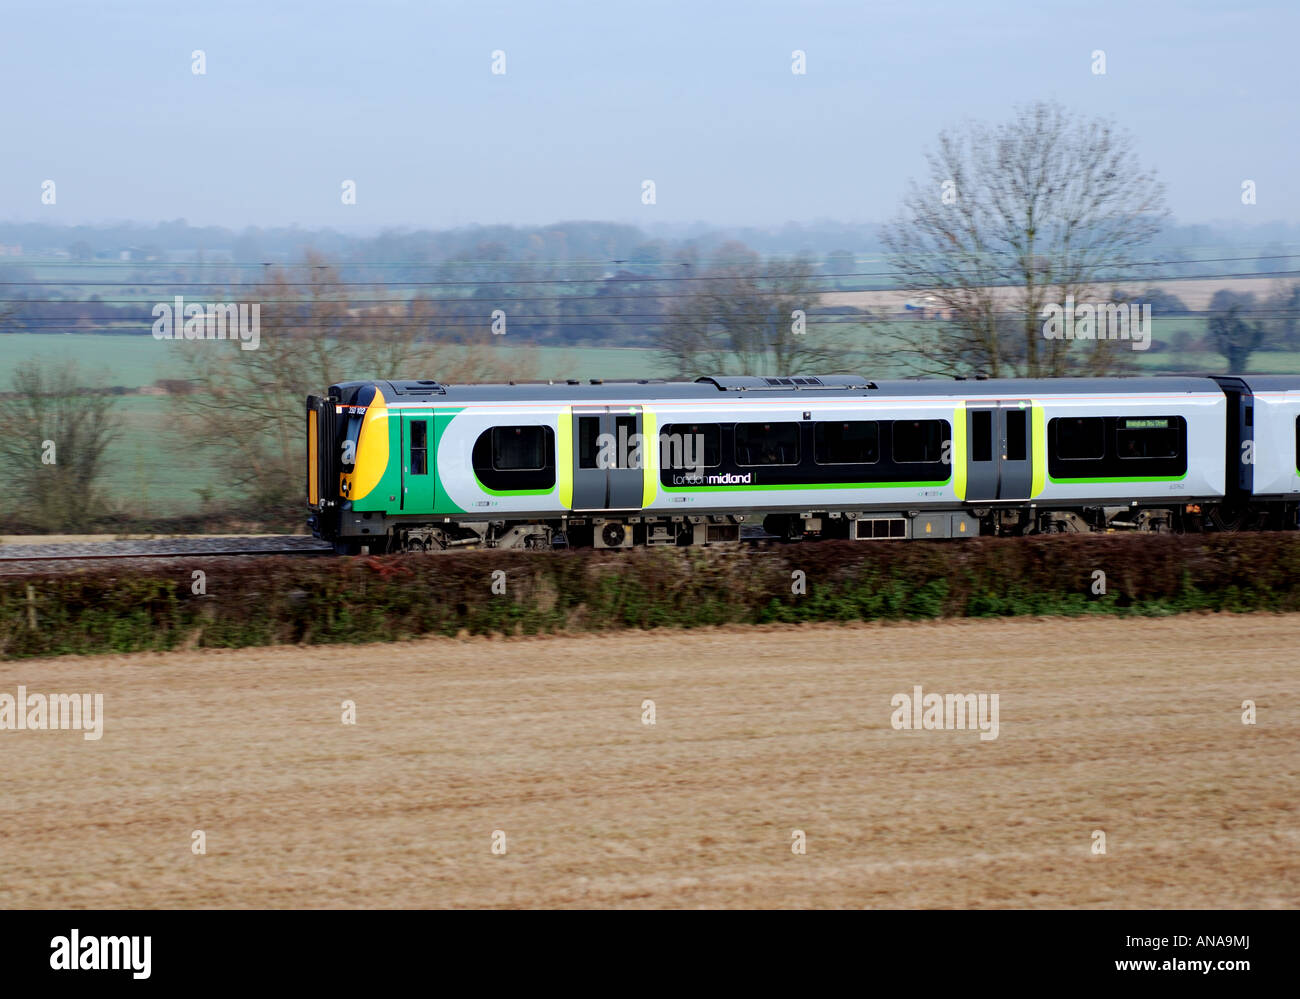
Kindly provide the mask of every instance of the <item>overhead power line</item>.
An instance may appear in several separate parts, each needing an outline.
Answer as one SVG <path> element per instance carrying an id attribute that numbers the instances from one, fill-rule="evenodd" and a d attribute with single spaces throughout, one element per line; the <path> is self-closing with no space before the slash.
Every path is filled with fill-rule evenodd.
<path id="1" fill-rule="evenodd" d="M 273 279 L 254 283 L 290 287 L 386 287 L 403 288 L 432 287 L 546 285 L 585 285 L 611 280 L 605 276 L 588 278 L 534 278 L 481 280 L 469 278 L 456 280 L 353 281 L 288 281 Z M 857 277 L 897 277 L 893 270 L 823 274 L 801 271 L 772 274 L 690 274 L 657 277 L 637 276 L 620 280 L 629 283 L 656 283 L 783 280 L 796 276 L 809 280 L 826 281 Z M 0 281 L 0 285 L 34 288 L 51 287 L 119 287 L 224 288 L 232 287 L 230 282 L 177 281 L 172 279 L 96 281 L 69 279 L 60 281 Z M 1236 260 L 1294 259 L 1300 254 L 1288 254 L 1271 257 L 1223 258 L 1198 261 L 1143 261 L 1127 263 L 1123 267 L 1185 266 L 1196 263 L 1229 262 Z M 1295 270 L 1264 272 L 1257 271 L 1223 274 L 1165 276 L 1159 280 L 1190 280 L 1228 278 L 1256 278 L 1294 274 Z M 1101 281 L 1156 280 L 1154 277 L 1126 277 L 1106 276 L 1095 279 Z M 337 270 L 342 268 L 335 265 L 321 265 Z M 309 265 L 290 269 L 312 269 Z"/>
<path id="2" fill-rule="evenodd" d="M 733 263 L 734 257 L 700 257 L 685 261 L 673 259 L 654 261 L 635 261 L 629 258 L 591 259 L 507 259 L 503 260 L 446 258 L 433 261 L 392 261 L 332 260 L 322 263 L 283 261 L 167 260 L 115 260 L 36 259 L 16 258 L 14 266 L 42 267 L 123 268 L 163 267 L 176 268 L 199 267 L 224 268 L 336 269 L 380 267 L 407 268 L 431 268 L 464 266 L 507 267 L 523 266 L 532 267 L 678 267 L 709 262 Z M 1298 252 L 1289 254 L 1255 255 L 1207 258 L 1180 258 L 1129 262 L 1126 266 L 1164 266 L 1285 259 L 1300 257 Z M 824 267 L 824 259 L 836 251 L 823 252 L 820 256 L 801 255 L 797 251 L 766 254 L 769 259 L 804 260 Z M 886 259 L 890 254 L 878 253 L 849 254 L 856 259 Z M 893 272 L 864 272 L 870 274 L 888 274 Z M 851 276 L 851 272 L 845 272 L 842 276 Z"/>
<path id="3" fill-rule="evenodd" d="M 402 298 L 332 298 L 328 295 L 344 296 L 349 288 L 365 289 L 376 286 L 360 282 L 338 282 L 323 286 L 322 297 L 278 298 L 258 298 L 261 305 L 345 305 L 402 306 L 414 302 L 436 305 L 463 306 L 467 304 L 480 304 L 490 308 L 521 302 L 553 302 L 568 303 L 588 301 L 611 302 L 682 299 L 696 297 L 695 293 L 667 294 L 503 296 L 499 298 L 483 298 L 466 296 Z M 142 306 L 164 303 L 176 296 L 174 292 L 156 299 L 128 298 L 0 298 L 0 305 L 99 305 Z M 1160 280 L 1177 281 L 1300 277 L 1300 269 L 1281 271 L 1190 275 Z M 824 289 L 806 289 L 801 293 L 811 296 L 880 293 L 904 295 L 921 294 L 935 289 L 909 288 L 828 288 Z M 744 294 L 760 297 L 798 298 L 800 292 L 793 293 L 786 289 L 751 289 Z M 213 285 L 231 293 L 260 290 L 264 285 Z M 1095 285 L 1130 283 L 1144 279 L 1116 276 L 1096 280 Z M 174 290 L 208 286 L 179 283 L 168 287 Z M 988 286 L 1015 288 L 1019 285 L 1005 284 Z M 22 285 L 22 282 L 0 282 L 0 285 Z M 285 286 L 298 286 L 312 283 L 291 283 Z M 588 284 L 576 280 L 573 284 Z"/>

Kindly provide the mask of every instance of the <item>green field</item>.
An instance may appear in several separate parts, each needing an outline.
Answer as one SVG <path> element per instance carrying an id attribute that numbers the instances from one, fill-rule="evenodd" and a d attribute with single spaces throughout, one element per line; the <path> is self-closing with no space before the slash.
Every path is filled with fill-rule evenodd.
<path id="1" fill-rule="evenodd" d="M 211 491 L 221 499 L 224 474 L 215 457 L 192 452 L 172 429 L 173 403 L 167 396 L 121 395 L 115 406 L 123 425 L 121 438 L 110 447 L 105 487 L 116 507 L 163 517 L 195 512 L 200 504 L 200 490 Z M 150 335 L 114 336 L 87 334 L 50 335 L 13 334 L 0 336 L 0 392 L 8 389 L 9 372 L 20 362 L 33 359 L 48 363 L 76 360 L 86 383 L 140 389 L 160 379 L 183 377 L 178 351 L 190 349 L 184 342 L 156 342 Z M 523 357 L 538 378 L 623 378 L 662 377 L 669 374 L 656 350 L 629 348 L 536 348 L 500 343 L 492 349 Z M 918 329 L 918 323 L 836 327 L 849 346 L 834 369 L 856 371 L 867 377 L 896 377 L 911 373 L 882 332 Z M 1153 350 L 1135 355 L 1142 372 L 1189 371 L 1217 372 L 1225 370 L 1225 360 L 1218 354 Z M 1256 353 L 1249 368 L 1255 372 L 1300 373 L 1300 353 Z M 1156 320 L 1155 342 L 1166 342 L 1181 329 L 1200 337 L 1203 320 Z M 438 377 L 438 371 L 419 371 L 412 376 Z M 303 386 L 305 396 L 315 386 Z"/>
<path id="2" fill-rule="evenodd" d="M 193 452 L 171 428 L 174 411 L 170 397 L 151 395 L 122 395 L 115 400 L 115 411 L 122 423 L 121 437 L 109 447 L 104 487 L 115 507 L 162 517 L 192 513 L 200 507 L 200 490 L 210 490 L 219 498 L 224 476 L 215 456 Z M 184 342 L 158 342 L 150 336 L 113 336 L 88 334 L 42 335 L 13 334 L 0 336 L 0 392 L 9 390 L 9 373 L 20 363 L 32 360 L 52 365 L 75 360 L 86 385 L 121 386 L 133 390 L 152 385 L 158 379 L 184 377 L 177 352 L 191 347 Z M 538 377 L 613 378 L 657 377 L 660 373 L 656 351 L 638 349 L 569 349 L 516 347 L 503 344 L 496 348 L 535 363 Z M 437 377 L 437 372 L 420 372 L 411 375 Z M 304 397 L 315 386 L 303 386 Z"/>
<path id="3" fill-rule="evenodd" d="M 157 379 L 185 377 L 179 354 L 194 347 L 184 341 L 158 341 L 148 335 L 123 336 L 90 334 L 9 334 L 0 337 L 0 381 L 17 364 L 32 358 L 44 362 L 76 361 L 88 383 L 123 386 L 132 389 L 152 385 Z M 563 348 L 514 346 L 502 342 L 495 350 L 536 359 L 537 377 L 618 378 L 658 377 L 661 373 L 656 350 L 632 348 Z M 413 372 L 412 377 L 438 377 L 436 372 Z"/>

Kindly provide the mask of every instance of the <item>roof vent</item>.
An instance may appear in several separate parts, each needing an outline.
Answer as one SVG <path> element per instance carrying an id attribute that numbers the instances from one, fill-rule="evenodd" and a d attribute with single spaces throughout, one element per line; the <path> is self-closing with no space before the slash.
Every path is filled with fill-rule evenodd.
<path id="1" fill-rule="evenodd" d="M 436 380 L 424 379 L 418 380 L 390 382 L 396 392 L 400 395 L 421 395 L 446 394 L 446 388 Z"/>
<path id="2" fill-rule="evenodd" d="M 874 383 L 857 375 L 836 375 L 832 376 L 792 376 L 770 377 L 744 376 L 701 376 L 695 382 L 713 384 L 721 391 L 781 391 L 832 390 L 870 390 L 878 388 Z"/>

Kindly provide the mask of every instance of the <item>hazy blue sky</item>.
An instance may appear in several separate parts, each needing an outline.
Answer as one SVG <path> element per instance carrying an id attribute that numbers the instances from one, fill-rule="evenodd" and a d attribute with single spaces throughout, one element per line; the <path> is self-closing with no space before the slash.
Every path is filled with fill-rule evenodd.
<path id="1" fill-rule="evenodd" d="M 818 219 L 872 221 L 889 217 L 937 130 L 967 118 L 1004 119 L 1017 102 L 1054 97 L 1073 109 L 1112 115 L 1135 134 L 1142 161 L 1159 169 L 1177 220 L 1300 220 L 1300 132 L 1296 121 L 1300 3 L 1183 2 L 951 3 L 730 0 L 434 2 L 140 2 L 0 0 L 0 220 L 61 222 L 184 219 L 196 224 L 443 227 L 471 223 L 543 223 L 566 219 L 760 224 Z M 1258 204 L 1240 204 L 1242 180 L 1257 181 Z M 641 205 L 641 181 L 656 181 L 658 204 Z M 56 205 L 40 205 L 41 182 L 56 181 Z M 341 204 L 340 184 L 357 181 L 357 205 Z M 807 75 L 790 73 L 794 49 L 807 52 Z M 506 75 L 491 74 L 492 51 L 506 51 Z M 206 52 L 206 76 L 190 72 L 194 49 Z M 1091 72 L 1093 49 L 1106 51 L 1106 75 Z"/>

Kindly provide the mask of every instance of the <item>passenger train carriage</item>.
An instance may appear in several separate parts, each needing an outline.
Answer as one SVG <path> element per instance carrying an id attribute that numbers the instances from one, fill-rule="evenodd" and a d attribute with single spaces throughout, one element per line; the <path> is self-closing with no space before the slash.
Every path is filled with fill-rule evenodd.
<path id="1" fill-rule="evenodd" d="M 309 525 L 344 553 L 479 547 L 536 548 L 714 544 L 738 541 L 747 525 L 787 540 L 829 537 L 874 540 L 1117 530 L 1151 531 L 1295 527 L 1300 496 L 1300 377 L 1250 376 L 1091 379 L 871 381 L 851 374 L 817 377 L 704 377 L 690 383 L 652 380 L 446 385 L 431 380 L 346 382 L 307 400 Z"/>

